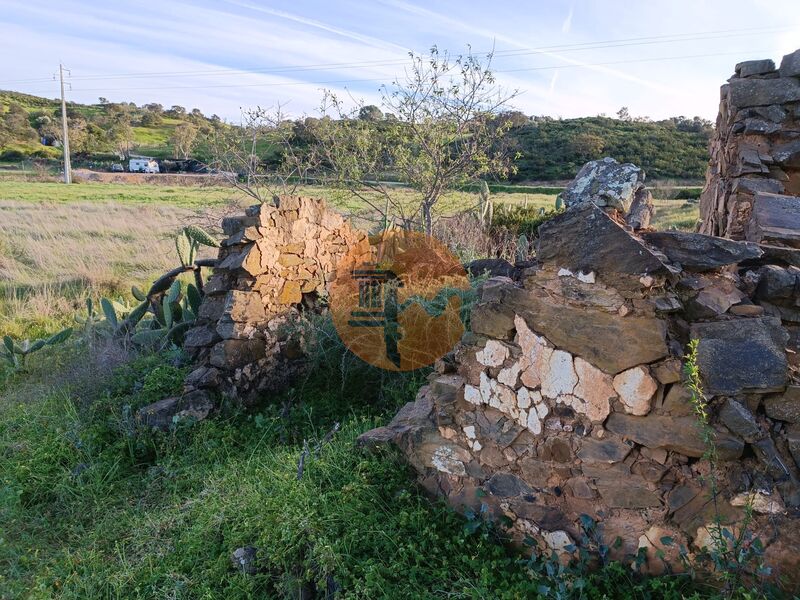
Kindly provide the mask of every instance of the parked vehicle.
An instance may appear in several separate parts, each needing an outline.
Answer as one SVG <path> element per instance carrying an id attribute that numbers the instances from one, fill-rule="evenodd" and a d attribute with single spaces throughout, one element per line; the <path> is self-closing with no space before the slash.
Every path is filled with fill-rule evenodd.
<path id="1" fill-rule="evenodd" d="M 160 171 L 158 163 L 155 159 L 146 157 L 138 157 L 134 158 L 131 158 L 129 164 L 129 172 L 152 173 L 159 173 Z"/>
<path id="2" fill-rule="evenodd" d="M 111 165 L 111 171 L 114 172 L 124 172 L 124 168 L 122 164 L 116 163 L 115 163 Z"/>

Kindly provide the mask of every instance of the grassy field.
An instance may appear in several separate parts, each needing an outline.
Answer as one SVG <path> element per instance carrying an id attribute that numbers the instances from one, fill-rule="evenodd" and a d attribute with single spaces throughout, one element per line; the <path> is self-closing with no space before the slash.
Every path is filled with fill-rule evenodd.
<path id="1" fill-rule="evenodd" d="M 86 297 L 105 294 L 126 295 L 131 284 L 144 285 L 175 264 L 172 236 L 183 225 L 191 222 L 215 232 L 222 216 L 240 211 L 254 201 L 242 193 L 222 186 L 175 186 L 86 183 L 68 186 L 53 182 L 25 181 L 9 178 L 0 180 L 0 333 L 18 336 L 39 335 L 69 321 L 72 314 L 83 306 Z M 309 186 L 296 193 L 323 197 L 362 227 L 374 226 L 374 212 L 346 191 Z M 697 206 L 680 200 L 656 200 L 658 214 L 655 226 L 661 228 L 693 229 L 697 218 Z M 549 209 L 554 206 L 556 191 L 549 193 L 495 193 L 493 197 L 497 205 L 512 204 Z M 476 203 L 475 193 L 453 192 L 443 198 L 440 209 L 443 214 L 452 214 Z M 408 190 L 395 190 L 396 194 L 409 209 L 417 202 Z"/>

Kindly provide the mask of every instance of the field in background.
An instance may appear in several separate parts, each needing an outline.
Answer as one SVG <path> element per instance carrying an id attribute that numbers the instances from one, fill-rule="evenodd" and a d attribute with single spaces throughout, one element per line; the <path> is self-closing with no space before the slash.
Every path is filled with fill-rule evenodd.
<path id="1" fill-rule="evenodd" d="M 182 225 L 194 223 L 220 235 L 218 224 L 222 216 L 240 211 L 255 201 L 242 193 L 225 187 L 137 185 L 89 183 L 67 186 L 53 182 L 24 181 L 0 177 L 0 334 L 19 336 L 42 335 L 70 322 L 72 315 L 83 308 L 87 296 L 110 295 L 128 297 L 131 284 L 144 286 L 176 263 L 173 237 Z M 302 194 L 323 197 L 344 213 L 353 217 L 357 227 L 374 226 L 376 214 L 348 192 L 322 187 L 306 187 L 297 191 Z M 697 219 L 697 205 L 681 200 L 656 200 L 658 212 L 655 227 L 693 230 Z M 545 194 L 534 188 L 538 193 L 492 193 L 496 205 L 519 204 L 548 210 L 554 207 L 557 189 Z M 441 210 L 448 215 L 475 206 L 478 197 L 473 192 L 452 192 L 442 201 Z M 410 209 L 416 202 L 410 191 L 395 190 Z M 380 206 L 380 198 L 373 194 L 372 199 Z"/>

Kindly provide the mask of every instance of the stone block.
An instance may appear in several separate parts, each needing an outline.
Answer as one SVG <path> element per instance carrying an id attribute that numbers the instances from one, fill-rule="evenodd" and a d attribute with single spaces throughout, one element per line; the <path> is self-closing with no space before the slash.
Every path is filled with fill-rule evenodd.
<path id="1" fill-rule="evenodd" d="M 742 242 L 696 233 L 672 231 L 643 232 L 642 237 L 646 242 L 665 254 L 670 261 L 678 263 L 686 270 L 698 272 L 714 270 L 729 265 L 761 257 L 763 252 L 756 243 L 748 242 Z"/>
<path id="2" fill-rule="evenodd" d="M 757 79 L 753 78 L 741 79 L 735 79 L 730 82 L 728 87 L 730 103 L 735 108 L 742 108 L 787 103 L 800 101 L 800 81 L 790 78 L 783 78 L 777 79 Z"/>
<path id="3" fill-rule="evenodd" d="M 791 423 L 800 423 L 800 386 L 795 385 L 791 385 L 787 387 L 785 392 L 779 395 L 770 396 L 766 398 L 763 403 L 765 411 L 770 418 Z"/>
<path id="4" fill-rule="evenodd" d="M 755 75 L 761 75 L 773 72 L 775 71 L 775 64 L 773 60 L 769 59 L 765 59 L 761 60 L 752 60 L 739 63 L 735 66 L 735 73 L 743 78 Z"/>
<path id="5" fill-rule="evenodd" d="M 556 346 L 584 359 L 608 374 L 613 374 L 638 365 L 656 361 L 668 355 L 666 340 L 666 325 L 663 320 L 652 317 L 629 316 L 624 318 L 603 311 L 578 308 L 558 303 L 549 298 L 539 297 L 524 289 L 514 289 L 508 295 L 506 301 L 527 323 L 532 330 L 544 336 Z"/>
<path id="6" fill-rule="evenodd" d="M 224 340 L 218 343 L 211 349 L 210 360 L 211 365 L 223 369 L 232 370 L 257 361 L 265 357 L 265 342 L 261 339 L 253 339 L 249 340 Z"/>
<path id="7" fill-rule="evenodd" d="M 757 193 L 754 198 L 752 214 L 747 231 L 747 239 L 759 243 L 784 245 L 794 248 L 800 248 L 800 196 L 790 196 L 775 194 Z"/>
<path id="8" fill-rule="evenodd" d="M 784 349 L 789 336 L 778 318 L 762 317 L 693 324 L 691 328 L 691 338 L 699 339 L 698 352 L 698 365 L 702 374 L 705 391 L 709 396 L 718 394 L 731 395 L 746 393 L 764 393 L 783 390 L 788 380 L 788 364 Z"/>
<path id="9" fill-rule="evenodd" d="M 669 417 L 652 414 L 645 417 L 640 417 L 618 413 L 612 413 L 606 423 L 606 429 L 618 435 L 650 448 L 663 448 L 674 451 L 689 457 L 702 457 L 706 450 L 697 420 L 693 417 Z M 715 439 L 720 460 L 731 460 L 740 457 L 744 448 L 743 442 L 733 435 L 723 432 L 716 432 Z"/>
<path id="10" fill-rule="evenodd" d="M 800 77 L 800 48 L 791 53 L 784 56 L 780 64 L 779 73 L 781 77 Z"/>

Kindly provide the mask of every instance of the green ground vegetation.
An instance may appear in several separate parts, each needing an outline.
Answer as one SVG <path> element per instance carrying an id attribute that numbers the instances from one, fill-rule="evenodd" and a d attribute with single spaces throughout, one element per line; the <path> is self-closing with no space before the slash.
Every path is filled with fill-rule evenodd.
<path id="1" fill-rule="evenodd" d="M 502 524 L 486 522 L 480 514 L 461 516 L 422 493 L 402 459 L 392 451 L 369 453 L 355 446 L 358 434 L 386 422 L 402 403 L 412 400 L 426 373 L 392 374 L 375 370 L 347 354 L 332 337 L 316 352 L 313 373 L 282 395 L 271 397 L 249 414 L 226 408 L 216 418 L 199 423 L 179 422 L 166 434 L 137 431 L 131 416 L 138 407 L 179 392 L 189 365 L 179 351 L 124 356 L 103 341 L 75 338 L 70 346 L 51 350 L 25 374 L 11 377 L 0 391 L 0 598 L 272 598 L 323 597 L 327 588 L 342 598 L 530 598 L 534 597 L 661 598 L 699 598 L 709 594 L 682 576 L 645 580 L 627 565 L 614 564 L 590 574 L 584 565 L 568 570 L 546 557 L 532 562 L 502 542 Z M 241 574 L 230 563 L 231 552 L 244 545 L 259 548 L 259 568 L 256 574 Z M 312 449 L 300 473 L 299 460 L 305 446 Z"/>

